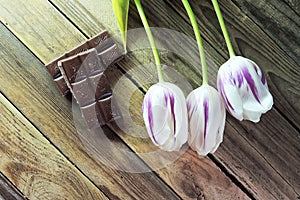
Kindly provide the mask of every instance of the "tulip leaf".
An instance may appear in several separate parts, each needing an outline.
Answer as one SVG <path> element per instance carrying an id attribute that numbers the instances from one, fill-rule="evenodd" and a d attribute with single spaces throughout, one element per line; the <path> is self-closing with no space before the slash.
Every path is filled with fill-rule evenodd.
<path id="1" fill-rule="evenodd" d="M 120 31 L 122 35 L 122 38 L 125 51 L 126 53 L 126 49 L 127 31 L 128 16 L 129 4 L 129 0 L 112 0 L 112 4 L 115 16 L 117 20 Z"/>

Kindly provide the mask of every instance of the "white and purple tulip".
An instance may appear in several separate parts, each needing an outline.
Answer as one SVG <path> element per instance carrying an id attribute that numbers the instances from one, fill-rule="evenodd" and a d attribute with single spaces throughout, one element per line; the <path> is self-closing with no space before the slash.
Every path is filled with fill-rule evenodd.
<path id="1" fill-rule="evenodd" d="M 188 95 L 187 100 L 187 105 L 189 125 L 189 134 L 188 143 L 192 149 L 196 151 L 199 155 L 204 156 L 210 153 L 214 153 L 219 146 L 223 140 L 223 135 L 225 124 L 226 113 L 224 104 L 217 90 L 207 84 L 205 84 L 200 87 L 194 90 Z"/>
<path id="2" fill-rule="evenodd" d="M 149 89 L 144 98 L 143 105 L 143 116 L 146 127 L 149 135 L 153 143 L 157 146 L 163 150 L 168 151 L 178 151 L 184 143 L 186 143 L 188 135 L 188 127 L 187 110 L 184 95 L 180 88 L 175 85 L 171 83 L 165 82 L 159 82 L 159 83 L 152 85 Z"/>
<path id="3" fill-rule="evenodd" d="M 273 102 L 273 97 L 269 91 L 267 83 L 264 75 L 260 68 L 252 61 L 244 57 L 240 56 L 233 56 L 225 63 L 219 69 L 217 81 L 218 89 L 225 103 L 227 109 L 229 113 L 233 115 L 236 119 L 241 120 L 245 119 L 253 122 L 257 122 L 260 120 L 261 114 L 265 113 L 272 108 Z"/>

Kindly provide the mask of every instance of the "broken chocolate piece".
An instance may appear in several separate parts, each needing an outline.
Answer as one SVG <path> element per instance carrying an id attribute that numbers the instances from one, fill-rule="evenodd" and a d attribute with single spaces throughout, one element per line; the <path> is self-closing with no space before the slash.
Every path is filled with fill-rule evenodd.
<path id="1" fill-rule="evenodd" d="M 104 72 L 107 67 L 117 62 L 123 58 L 122 53 L 114 41 L 110 37 L 107 31 L 104 31 L 89 40 L 81 45 L 68 52 L 46 65 L 47 70 L 57 85 L 60 91 L 64 96 L 71 92 L 79 105 L 83 116 L 89 129 L 94 129 L 113 121 L 120 117 L 117 106 L 112 104 L 113 94 L 108 80 Z"/>
<path id="2" fill-rule="evenodd" d="M 120 60 L 118 59 L 122 59 L 122 56 L 119 55 L 123 55 L 122 54 L 116 44 L 115 44 L 110 47 L 99 53 L 100 58 L 104 64 L 104 66 L 109 66 L 118 61 Z"/>
<path id="3" fill-rule="evenodd" d="M 64 79 L 69 87 L 73 95 L 80 107 L 83 116 L 89 129 L 94 129 L 106 124 L 107 123 L 116 119 L 118 115 L 112 111 L 112 106 L 111 102 L 112 96 L 112 91 L 109 82 L 104 73 L 105 67 L 103 66 L 103 62 L 101 58 L 98 54 L 95 48 L 86 51 L 62 60 L 60 61 L 58 65 Z"/>
<path id="4" fill-rule="evenodd" d="M 94 37 L 90 39 L 84 43 L 68 52 L 56 59 L 47 64 L 46 67 L 51 77 L 55 80 L 59 80 L 60 81 L 55 81 L 58 86 L 58 88 L 63 95 L 67 95 L 68 94 L 70 90 L 68 89 L 64 83 L 61 78 L 62 75 L 60 71 L 58 66 L 58 62 L 62 60 L 81 53 L 90 50 L 88 49 L 96 48 L 96 52 L 100 53 L 110 48 L 115 45 L 114 49 L 115 48 L 119 49 L 117 47 L 115 43 L 108 33 L 109 32 L 105 30 Z M 112 64 L 113 64 L 122 58 L 122 53 L 118 50 L 118 53 L 114 53 L 114 57 L 113 57 L 109 59 L 114 59 L 116 60 L 111 60 L 111 62 L 105 62 L 109 64 L 110 65 L 104 65 L 104 63 L 102 63 L 102 67 L 107 67 Z M 92 71 L 94 70 L 89 70 Z"/>

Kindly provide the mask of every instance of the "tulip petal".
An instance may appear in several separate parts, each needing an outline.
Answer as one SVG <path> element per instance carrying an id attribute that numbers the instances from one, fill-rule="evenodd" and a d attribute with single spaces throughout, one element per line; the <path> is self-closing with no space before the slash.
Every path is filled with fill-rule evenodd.
<path id="1" fill-rule="evenodd" d="M 209 113 L 208 113 L 209 111 L 208 100 L 206 99 L 203 100 L 204 116 L 204 147 L 205 149 L 206 137 L 207 131 L 208 121 L 208 117 Z"/>
<path id="2" fill-rule="evenodd" d="M 222 84 L 221 80 L 220 82 L 219 80 L 220 84 L 218 84 L 218 88 L 226 106 L 227 110 L 237 119 L 241 121 L 243 118 L 243 102 L 241 97 L 236 86 L 231 84 Z"/>
<path id="3" fill-rule="evenodd" d="M 144 98 L 143 105 L 143 115 L 145 123 L 149 136 L 155 145 L 166 151 L 172 151 L 179 150 L 183 144 L 187 141 L 187 132 L 188 126 L 187 113 L 184 95 L 180 89 L 176 85 L 166 82 L 153 84 L 149 89 Z"/>
<path id="4" fill-rule="evenodd" d="M 266 112 L 272 108 L 273 102 L 273 98 L 269 91 L 265 77 L 263 73 L 257 65 L 252 61 L 246 58 L 239 56 L 234 56 L 221 66 L 218 75 L 218 88 L 221 95 L 225 103 L 227 110 L 236 118 L 240 120 L 246 119 L 257 123 L 260 119 L 261 114 Z"/>
<path id="5" fill-rule="evenodd" d="M 259 100 L 258 91 L 256 85 L 247 67 L 243 67 L 242 70 L 242 72 L 246 80 L 246 81 L 250 87 L 250 88 L 252 92 L 252 93 L 257 101 L 258 102 L 260 103 L 260 98 Z"/>
<path id="6" fill-rule="evenodd" d="M 196 151 L 199 155 L 204 156 L 210 153 L 215 152 L 218 147 L 223 139 L 223 134 L 225 123 L 226 112 L 221 98 L 218 92 L 212 87 L 208 85 L 203 85 L 190 93 L 187 98 L 187 102 L 189 121 L 189 135 L 188 142 L 191 148 Z"/>

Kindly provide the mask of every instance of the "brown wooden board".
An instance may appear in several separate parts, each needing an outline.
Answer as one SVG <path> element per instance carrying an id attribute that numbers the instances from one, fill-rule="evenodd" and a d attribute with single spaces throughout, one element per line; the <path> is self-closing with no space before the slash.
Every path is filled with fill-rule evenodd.
<path id="1" fill-rule="evenodd" d="M 9 200 L 24 200 L 26 199 L 24 195 L 8 180 L 1 172 L 0 174 L 0 199 Z"/>
<path id="2" fill-rule="evenodd" d="M 299 194 L 299 172 L 295 166 L 299 166 L 299 131 L 299 105 L 297 100 L 299 95 L 299 72 L 298 67 L 280 47 L 271 39 L 257 25 L 232 3 L 225 0 L 221 2 L 221 9 L 225 9 L 225 21 L 230 23 L 229 29 L 234 39 L 234 45 L 238 52 L 256 61 L 267 74 L 268 82 L 275 99 L 275 108 L 262 118 L 262 122 L 258 125 L 246 122 L 240 123 L 228 116 L 225 134 L 224 142 L 213 158 L 222 165 L 257 199 L 279 199 L 290 198 L 295 199 Z M 204 197 L 209 198 L 219 193 L 212 190 L 216 184 L 214 177 L 203 175 L 206 167 L 198 171 L 202 163 L 209 162 L 208 168 L 217 170 L 209 160 L 195 159 L 195 153 L 189 150 L 186 154 L 166 170 L 158 170 L 158 175 L 174 189 L 181 197 L 186 198 Z M 73 2 L 57 1 L 50 1 L 87 35 L 92 36 L 99 32 L 105 27 L 114 33 L 117 29 L 109 2 L 104 0 L 95 4 L 103 6 L 101 12 L 97 12 L 97 7 L 87 1 Z M 227 52 L 220 30 L 210 3 L 191 1 L 197 15 L 204 34 L 205 44 L 207 52 L 213 61 L 209 73 L 214 85 L 217 68 L 226 60 Z M 144 2 L 146 15 L 149 16 L 150 25 L 171 28 L 185 33 L 193 38 L 193 33 L 190 25 L 187 21 L 187 17 L 180 2 L 165 3 L 163 0 L 154 2 Z M 129 55 L 127 61 L 119 66 L 124 70 L 130 72 L 129 76 L 146 91 L 149 85 L 143 85 L 143 80 L 156 80 L 155 76 L 152 71 L 137 67 L 145 61 L 151 62 L 150 51 L 145 53 Z M 24 13 L 19 9 L 12 9 L 16 4 L 15 0 L 10 4 L 4 4 L 11 12 L 9 16 L 6 11 L 1 19 L 20 39 L 24 43 L 44 61 L 54 59 L 57 52 L 45 54 L 37 52 L 31 36 L 22 31 L 27 24 L 12 26 L 14 22 L 14 12 Z M 195 87 L 201 83 L 199 76 L 199 66 L 194 66 L 185 60 L 165 52 L 162 56 L 164 63 L 169 64 L 190 79 L 191 84 Z M 68 158 L 70 154 L 62 144 L 61 137 L 55 135 L 46 133 L 54 128 L 53 132 L 57 131 L 56 127 L 46 128 L 50 124 L 40 115 L 34 116 L 41 107 L 32 107 L 26 112 L 41 129 L 60 146 L 63 152 L 67 152 Z M 45 112 L 70 117 L 70 109 L 61 107 L 70 106 L 68 102 L 56 96 L 51 89 L 44 88 L 43 94 L 52 94 L 55 98 L 46 95 L 57 107 L 55 112 L 49 111 Z M 140 140 L 135 140 L 117 131 L 120 137 L 137 152 L 144 148 Z M 142 27 L 134 5 L 131 5 L 129 28 Z M 93 180 L 97 180 L 96 176 L 87 168 L 94 165 L 76 163 Z M 141 102 L 142 92 L 136 92 L 137 96 L 131 98 L 136 108 L 131 111 L 136 113 Z M 43 71 L 32 71 L 23 80 L 30 83 L 28 88 L 36 88 L 29 77 L 35 77 Z M 14 103 L 24 111 L 28 110 L 27 104 L 15 98 Z M 187 54 L 194 54 L 198 51 L 193 46 L 186 50 Z M 63 53 L 73 47 L 70 42 L 68 47 L 61 48 L 58 52 Z M 229 199 L 241 197 L 241 195 L 234 196 L 230 193 L 225 193 Z M 37 31 L 37 35 L 41 35 L 39 26 L 29 27 Z M 7 93 L 14 97 L 15 90 L 6 89 Z M 48 41 L 55 46 L 63 43 L 59 39 L 58 42 Z M 230 191 L 237 191 L 229 181 Z M 46 49 L 48 44 L 40 45 L 41 50 Z M 216 188 L 224 189 L 225 183 Z M 111 195 L 111 187 L 105 192 Z M 167 40 L 160 45 L 169 45 Z M 74 160 L 75 155 L 71 153 L 71 160 Z M 196 178 L 192 174 L 202 174 Z M 71 124 L 67 129 L 73 130 Z M 137 69 L 133 72 L 129 70 L 133 68 Z M 30 104 L 28 95 L 26 102 Z M 104 191 L 106 186 L 100 186 Z M 60 126 L 61 122 L 54 121 Z M 205 182 L 211 183 L 206 187 Z M 67 137 L 72 141 L 74 137 Z M 201 179 L 202 175 L 207 179 Z M 16 94 L 22 96 L 20 92 Z M 45 98 L 41 98 L 44 103 Z"/>
<path id="3" fill-rule="evenodd" d="M 51 198 L 49 199 L 62 198 L 77 199 L 81 198 L 90 199 L 107 199 L 105 195 L 94 185 L 47 140 L 2 94 L 0 94 L 0 106 L 1 112 L 0 116 L 1 128 L 1 144 L 0 153 L 1 157 L 0 168 L 2 173 L 29 199 L 40 199 Z M 35 152 L 43 152 L 39 154 Z"/>
<path id="4" fill-rule="evenodd" d="M 110 198 L 114 199 L 118 198 L 123 199 L 142 199 L 149 196 L 149 192 L 153 191 L 157 192 L 155 198 L 165 198 L 176 199 L 180 198 L 153 172 L 145 173 L 128 173 L 116 170 L 114 167 L 107 166 L 96 160 L 89 154 L 78 134 L 74 125 L 73 114 L 80 117 L 80 113 L 72 113 L 72 102 L 64 97 L 60 94 L 51 78 L 41 62 L 27 49 L 1 24 L 1 38 L 0 47 L 2 53 L 0 64 L 0 86 L 1 90 L 6 96 L 44 135 L 44 140 L 47 138 L 53 144 L 72 162 L 72 167 L 74 165 L 82 172 L 81 176 L 86 176 L 101 190 Z M 38 150 L 29 149 L 27 155 L 31 157 L 50 155 L 54 152 L 43 152 L 43 148 Z M 110 132 L 106 133 L 112 136 L 112 141 L 123 148 L 128 149 L 126 145 Z M 66 166 L 61 162 L 61 173 L 66 173 L 66 176 L 61 176 L 64 180 L 68 174 Z M 113 164 L 126 163 L 121 157 L 115 157 Z M 97 194 L 93 188 L 87 188 L 83 191 L 78 188 L 78 192 L 88 192 Z M 136 167 L 149 167 L 141 160 L 136 163 Z M 17 177 L 10 177 L 15 173 L 14 171 L 8 176 L 10 180 L 15 183 Z M 52 177 L 55 182 L 60 181 L 64 183 L 57 175 Z M 19 173 L 24 173 L 21 168 L 14 168 Z M 23 185 L 17 185 L 18 188 L 23 191 Z M 63 187 L 63 185 L 55 185 L 56 188 Z M 38 194 L 37 191 L 32 191 L 33 195 Z M 20 146 L 20 151 L 27 146 Z M 54 170 L 50 164 L 47 168 Z M 57 189 L 49 188 L 50 192 Z M 23 132 L 31 133 L 27 129 Z M 51 159 L 48 156 L 43 159 Z M 49 176 L 48 181 L 53 180 Z M 30 190 L 30 184 L 26 189 Z M 137 156 L 136 161 L 140 160 Z M 77 182 L 82 183 L 74 178 Z M 53 145 L 48 144 L 53 148 Z M 38 159 L 37 163 L 41 162 Z M 71 174 L 70 177 L 75 176 Z"/>
<path id="5" fill-rule="evenodd" d="M 23 89 L 30 87 L 30 91 L 34 91 L 21 102 L 14 101 L 19 108 L 24 112 L 28 104 L 28 100 L 40 99 L 39 101 L 46 101 L 49 109 L 42 107 L 38 104 L 31 108 L 36 114 L 38 110 L 43 113 L 47 113 L 47 116 L 38 115 L 34 116 L 31 112 L 26 112 L 27 114 L 36 125 L 42 131 L 59 147 L 73 162 L 77 160 L 76 165 L 111 198 L 138 198 L 149 197 L 149 192 L 155 191 L 153 198 L 166 198 L 170 199 L 178 197 L 167 187 L 163 185 L 165 184 L 151 172 L 140 174 L 131 174 L 119 172 L 117 176 L 116 171 L 109 169 L 89 159 L 85 160 L 87 156 L 81 151 L 84 147 L 80 145 L 79 139 L 74 134 L 75 129 L 72 126 L 72 122 L 70 114 L 71 110 L 67 101 L 54 92 L 54 86 L 49 86 L 50 78 L 38 67 L 34 67 L 40 65 L 33 62 L 29 65 L 33 67 L 25 71 L 22 77 L 35 77 L 34 74 L 39 74 L 39 87 L 35 86 L 30 78 L 26 79 L 27 84 L 23 85 Z M 201 193 L 212 197 L 221 195 L 215 189 L 224 191 L 223 197 L 230 198 L 246 198 L 246 195 L 237 187 L 207 158 L 207 164 L 203 170 L 212 168 L 214 172 L 218 174 L 218 180 L 222 179 L 226 184 L 217 185 L 217 187 L 213 184 L 194 190 L 194 193 L 190 193 L 189 196 L 197 196 Z M 7 96 L 13 99 L 16 90 L 12 88 L 10 89 L 6 88 Z M 201 185 L 210 182 L 198 177 L 197 179 Z M 176 173 L 173 173 L 171 181 L 175 180 Z M 181 190 L 182 196 L 186 196 L 184 193 L 185 189 Z M 189 185 L 185 184 L 179 187 L 189 187 Z M 117 144 L 123 144 L 115 138 Z M 68 141 L 63 140 L 66 136 Z M 63 122 L 58 119 L 65 119 Z M 210 179 L 210 175 L 205 177 Z M 23 65 L 27 66 L 26 61 Z M 63 130 L 59 127 L 65 127 Z M 172 171 L 173 167 L 168 170 Z M 184 175 L 181 179 L 185 179 Z M 42 47 L 47 49 L 47 46 Z M 196 166 L 195 169 L 199 170 Z M 188 183 L 193 184 L 193 182 Z"/>
<path id="6" fill-rule="evenodd" d="M 220 1 L 221 5 L 229 7 L 224 14 L 226 20 L 236 24 L 229 24 L 228 27 L 233 39 L 233 43 L 238 53 L 255 60 L 267 74 L 271 92 L 275 98 L 275 108 L 262 118 L 262 122 L 257 125 L 246 122 L 240 123 L 228 116 L 224 143 L 216 154 L 216 157 L 256 198 L 294 198 L 299 196 L 299 182 L 297 178 L 299 174 L 296 167 L 289 167 L 300 165 L 296 160 L 299 156 L 299 132 L 293 126 L 299 127 L 299 107 L 297 103 L 299 87 L 297 83 L 299 76 L 298 66 L 284 51 L 249 18 L 245 15 L 233 4 L 226 1 Z M 208 54 L 213 61 L 210 66 L 209 74 L 212 78 L 212 84 L 214 84 L 218 67 L 226 60 L 227 50 L 216 18 L 210 2 L 191 2 L 199 19 L 200 26 L 205 39 L 204 43 Z M 180 2 L 174 2 L 166 4 L 162 1 L 143 2 L 146 14 L 151 26 L 165 27 L 181 31 L 193 38 L 193 32 L 187 21 L 187 17 Z M 190 70 L 181 68 L 187 63 L 166 53 L 162 55 L 164 62 L 173 64 L 176 69 L 189 77 L 194 87 L 199 84 L 198 66 L 187 65 Z M 126 71 L 135 68 L 146 60 L 151 61 L 152 58 L 139 57 L 129 55 L 129 61 L 120 66 Z M 155 75 L 144 69 L 138 69 L 130 75 L 142 86 L 144 78 L 152 77 L 155 82 Z M 141 23 L 133 5 L 130 6 L 129 28 L 141 27 Z M 113 18 L 106 17 L 102 22 L 107 28 L 114 27 Z M 72 19 L 76 20 L 76 16 L 69 12 L 65 5 L 60 9 Z M 249 158 L 249 162 L 243 162 L 243 158 Z M 58 5 L 62 5 L 63 1 L 56 1 Z M 196 53 L 196 49 L 186 51 Z M 268 169 L 260 172 L 261 168 Z M 96 28 L 89 33 L 96 32 Z M 283 90 L 289 86 L 290 90 Z M 148 51 L 143 55 L 152 53 Z M 289 151 L 289 157 L 285 156 Z"/>
<path id="7" fill-rule="evenodd" d="M 299 39 L 300 27 L 300 2 L 287 0 L 286 1 L 276 0 L 271 1 L 251 0 L 244 1 L 240 0 L 234 0 L 233 2 L 262 29 L 290 56 L 294 59 L 297 64 L 300 65 L 300 43 Z"/>

